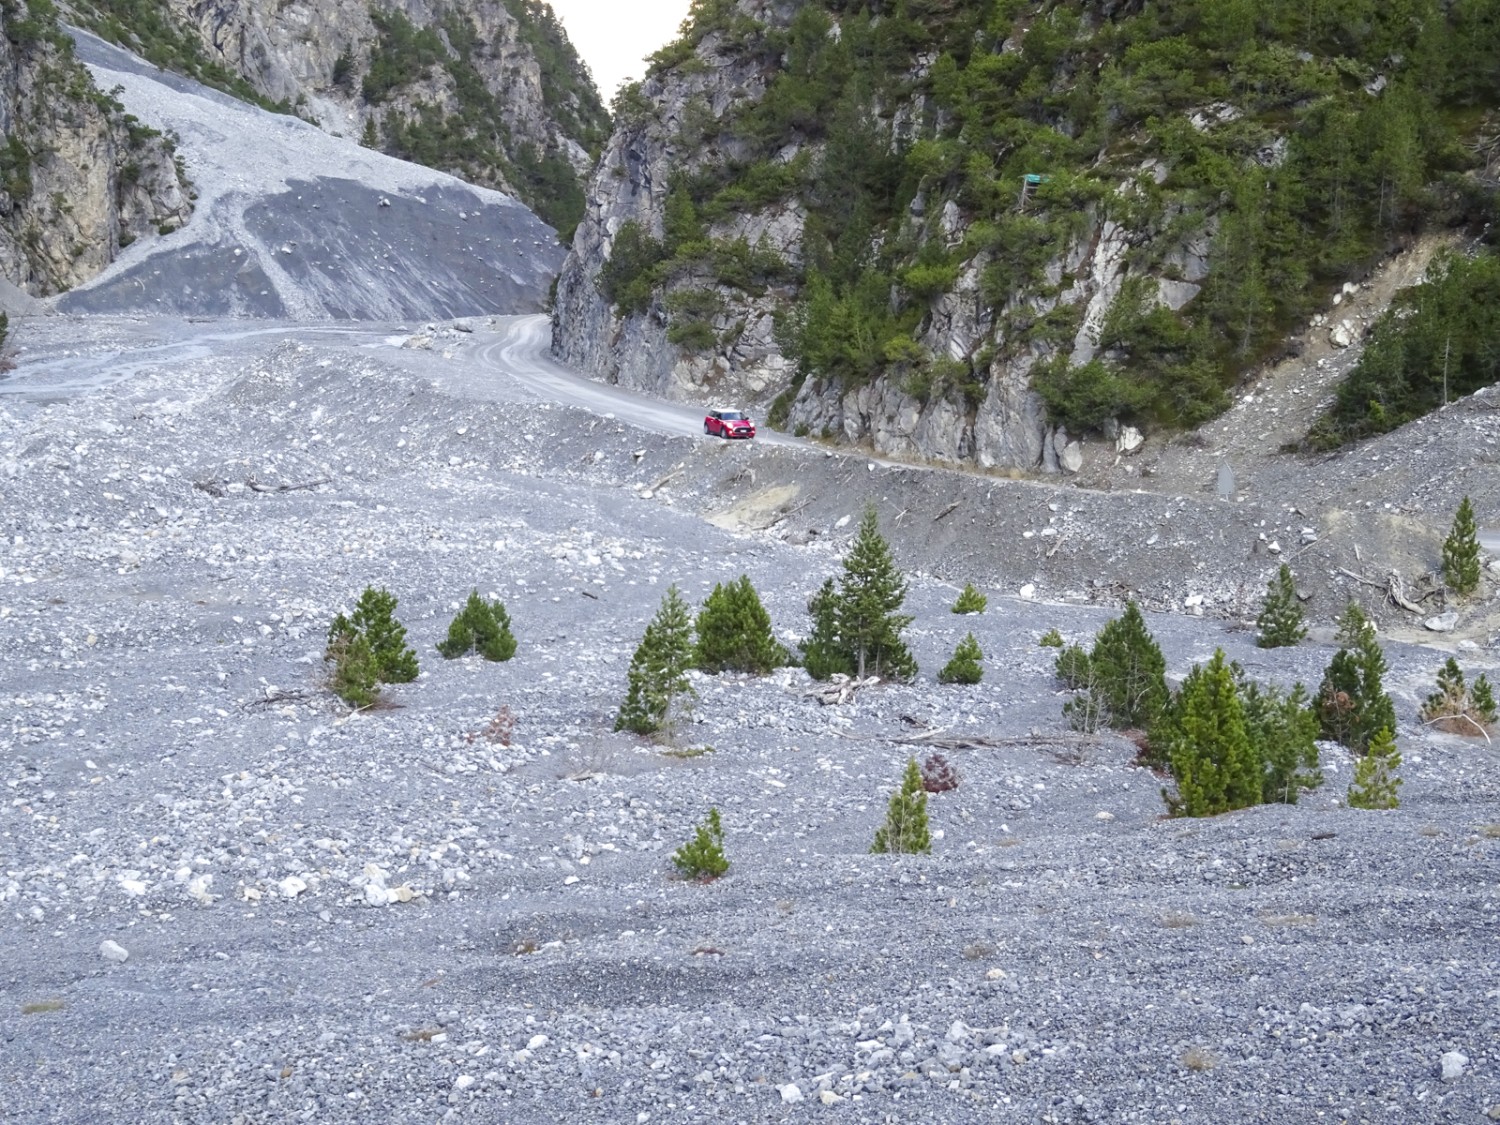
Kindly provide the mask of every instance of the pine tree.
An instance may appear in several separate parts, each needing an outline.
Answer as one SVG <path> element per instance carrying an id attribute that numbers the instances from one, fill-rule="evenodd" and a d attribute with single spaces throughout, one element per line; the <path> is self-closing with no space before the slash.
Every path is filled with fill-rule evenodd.
<path id="1" fill-rule="evenodd" d="M 1090 655 L 1080 645 L 1074 644 L 1063 649 L 1058 655 L 1054 663 L 1055 676 L 1068 688 L 1074 690 L 1081 690 L 1090 679 Z"/>
<path id="2" fill-rule="evenodd" d="M 1289 694 L 1273 686 L 1263 687 L 1247 679 L 1236 668 L 1237 682 L 1247 732 L 1262 767 L 1261 802 L 1296 804 L 1301 791 L 1318 787 L 1323 782 L 1316 743 L 1320 728 L 1305 686 L 1298 682 Z"/>
<path id="3" fill-rule="evenodd" d="M 627 675 L 627 694 L 618 712 L 614 728 L 644 735 L 653 734 L 668 726 L 674 701 L 691 690 L 686 674 L 692 664 L 692 623 L 687 606 L 674 584 L 668 590 L 633 656 Z"/>
<path id="4" fill-rule="evenodd" d="M 987 607 L 987 597 L 969 583 L 964 588 L 950 610 L 956 614 L 983 614 Z"/>
<path id="5" fill-rule="evenodd" d="M 328 682 L 328 687 L 351 707 L 362 708 L 372 705 L 380 695 L 380 679 L 377 665 L 363 636 L 351 629 L 331 634 L 324 658 L 331 666 Z"/>
<path id="6" fill-rule="evenodd" d="M 983 675 L 982 664 L 983 654 L 974 636 L 971 632 L 957 647 L 951 660 L 939 673 L 938 678 L 940 682 L 947 684 L 963 684 L 970 685 L 979 683 Z"/>
<path id="7" fill-rule="evenodd" d="M 1469 498 L 1465 496 L 1457 510 L 1451 530 L 1443 545 L 1443 575 L 1448 586 L 1460 595 L 1469 595 L 1477 589 L 1480 579 L 1480 547 L 1473 507 Z"/>
<path id="8" fill-rule="evenodd" d="M 1480 723 L 1488 727 L 1496 725 L 1500 720 L 1492 687 L 1486 675 L 1482 674 L 1476 678 L 1470 689 L 1470 709 Z"/>
<path id="9" fill-rule="evenodd" d="M 711 807 L 706 820 L 697 827 L 694 838 L 673 853 L 672 861 L 684 877 L 706 882 L 717 878 L 726 873 L 730 866 L 723 849 L 724 837 L 720 815 L 716 807 Z"/>
<path id="10" fill-rule="evenodd" d="M 906 582 L 894 562 L 888 544 L 879 532 L 877 513 L 872 505 L 867 507 L 858 532 L 844 561 L 837 606 L 837 623 L 840 647 L 853 658 L 855 675 L 862 679 L 872 675 L 894 680 L 909 680 L 917 674 L 917 664 L 900 637 L 912 617 L 898 614 L 906 595 Z"/>
<path id="11" fill-rule="evenodd" d="M 1465 712 L 1468 701 L 1468 688 L 1462 671 L 1454 658 L 1450 657 L 1437 674 L 1437 690 L 1427 696 L 1421 714 L 1424 722 L 1461 715 Z"/>
<path id="12" fill-rule="evenodd" d="M 511 630 L 508 613 L 499 599 L 487 604 L 474 589 L 459 613 L 450 624 L 446 639 L 437 646 L 441 655 L 448 659 L 453 659 L 477 650 L 486 660 L 498 662 L 512 659 L 517 649 L 517 642 Z"/>
<path id="13" fill-rule="evenodd" d="M 803 666 L 814 680 L 825 681 L 836 674 L 853 675 L 854 662 L 839 640 L 839 596 L 833 579 L 829 577 L 809 603 L 809 611 L 813 625 L 811 635 L 800 644 Z"/>
<path id="14" fill-rule="evenodd" d="M 1262 766 L 1246 728 L 1244 713 L 1230 667 L 1220 649 L 1206 666 L 1195 666 L 1184 682 L 1169 719 L 1156 727 L 1167 743 L 1164 747 L 1178 790 L 1176 797 L 1167 800 L 1175 815 L 1210 816 L 1260 803 L 1263 789 Z"/>
<path id="15" fill-rule="evenodd" d="M 1350 602 L 1340 620 L 1339 639 L 1343 645 L 1331 660 L 1318 692 L 1318 710 L 1324 736 L 1338 741 L 1353 751 L 1363 753 L 1376 731 L 1396 729 L 1394 705 L 1382 686 L 1387 665 L 1373 625 L 1355 603 Z"/>
<path id="16" fill-rule="evenodd" d="M 1158 716 L 1168 697 L 1165 679 L 1165 661 L 1160 649 L 1148 631 L 1138 605 L 1130 601 L 1121 617 L 1111 621 L 1099 632 L 1088 665 L 1097 689 L 1101 694 L 1109 725 L 1118 729 L 1148 729 Z"/>
<path id="17" fill-rule="evenodd" d="M 726 585 L 716 584 L 697 617 L 696 632 L 695 664 L 702 672 L 713 673 L 727 670 L 764 674 L 787 663 L 789 653 L 774 637 L 770 618 L 747 574 Z"/>
<path id="18" fill-rule="evenodd" d="M 902 785 L 891 797 L 885 822 L 877 831 L 871 850 L 874 854 L 930 853 L 931 845 L 927 814 L 927 797 L 921 773 L 915 758 L 910 758 L 904 774 Z"/>
<path id="19" fill-rule="evenodd" d="M 1365 754 L 1356 765 L 1353 780 L 1347 792 L 1346 803 L 1350 808 L 1373 809 L 1394 809 L 1400 806 L 1398 792 L 1403 780 L 1396 775 L 1403 761 L 1390 729 L 1382 728 L 1372 736 Z"/>
<path id="20" fill-rule="evenodd" d="M 405 645 L 406 630 L 393 616 L 399 600 L 386 590 L 367 587 L 362 593 L 351 615 L 338 614 L 330 625 L 328 640 L 330 648 L 339 637 L 353 635 L 360 637 L 367 646 L 379 680 L 385 683 L 402 683 L 414 681 L 419 673 L 416 652 Z"/>
<path id="21" fill-rule="evenodd" d="M 1257 640 L 1259 647 L 1266 648 L 1294 646 L 1308 634 L 1290 568 L 1282 563 L 1277 574 L 1269 582 L 1262 610 L 1257 619 L 1259 632 Z"/>

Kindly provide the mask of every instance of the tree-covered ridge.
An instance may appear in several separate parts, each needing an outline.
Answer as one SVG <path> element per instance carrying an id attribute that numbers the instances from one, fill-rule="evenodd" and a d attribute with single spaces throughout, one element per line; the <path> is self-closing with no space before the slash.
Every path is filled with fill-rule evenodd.
<path id="1" fill-rule="evenodd" d="M 1188 0 L 1166 3 L 1065 0 L 811 0 L 771 27 L 728 0 L 697 0 L 679 41 L 655 56 L 656 79 L 701 72 L 707 49 L 772 74 L 762 98 L 741 100 L 723 117 L 691 104 L 682 124 L 696 151 L 734 152 L 680 175 L 669 196 L 667 237 L 623 265 L 612 259 L 605 292 L 623 311 L 638 310 L 714 246 L 714 225 L 786 200 L 800 203 L 808 217 L 781 340 L 802 374 L 854 385 L 887 375 L 923 399 L 945 393 L 980 398 L 994 362 L 1032 353 L 1044 357 L 1031 376 L 1055 420 L 1086 428 L 1114 415 L 1194 424 L 1223 409 L 1227 387 L 1324 302 L 1329 288 L 1364 270 L 1424 224 L 1482 221 L 1496 213 L 1494 189 L 1468 174 L 1477 158 L 1467 143 L 1500 100 L 1500 21 L 1490 0 Z M 1097 215 L 1130 232 L 1127 280 L 1097 332 L 1096 356 L 1075 366 L 1068 362 L 1085 310 L 1068 261 Z M 934 356 L 921 343 L 934 303 L 972 272 L 995 331 L 967 356 Z M 667 308 L 680 346 L 707 346 L 702 309 Z M 651 112 L 640 92 L 626 90 L 616 105 L 622 119 Z M 1190 296 L 1176 311 L 1158 297 L 1164 281 Z M 706 236 L 673 239 L 673 217 L 686 218 Z M 945 230 L 940 216 L 951 201 L 961 222 Z M 1188 265 L 1206 256 L 1207 277 Z"/>
<path id="2" fill-rule="evenodd" d="M 371 8 L 370 17 L 378 33 L 360 90 L 368 104 L 380 106 L 439 68 L 450 78 L 457 111 L 450 114 L 438 105 L 418 100 L 412 113 L 386 113 L 379 133 L 371 139 L 392 155 L 450 172 L 474 183 L 509 183 L 520 197 L 567 240 L 583 213 L 585 199 L 581 179 L 560 147 L 542 148 L 512 136 L 500 97 L 487 86 L 475 59 L 492 46 L 481 42 L 472 22 L 456 10 L 449 11 L 436 26 L 417 26 L 402 11 Z M 585 68 L 548 5 L 534 0 L 504 0 L 506 8 L 518 21 L 517 39 L 537 58 L 545 107 L 566 135 L 595 155 L 608 131 L 609 120 Z"/>

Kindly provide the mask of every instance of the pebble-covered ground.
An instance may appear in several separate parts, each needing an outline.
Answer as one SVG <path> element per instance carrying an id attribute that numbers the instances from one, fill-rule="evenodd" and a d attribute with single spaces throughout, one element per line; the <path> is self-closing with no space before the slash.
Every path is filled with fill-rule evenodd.
<path id="1" fill-rule="evenodd" d="M 443 389 L 456 357 L 322 336 L 299 342 L 269 335 L 168 355 L 115 385 L 53 403 L 0 397 L 0 1118 L 22 1122 L 703 1122 L 1476 1122 L 1500 1118 L 1500 750 L 1421 728 L 1415 714 L 1445 653 L 1388 645 L 1405 762 L 1402 809 L 1378 814 L 1339 807 L 1352 768 L 1337 747 L 1325 752 L 1326 785 L 1303 801 L 1197 822 L 1163 819 L 1162 779 L 1134 765 L 1129 742 L 1068 732 L 1043 632 L 1087 642 L 1110 610 L 994 587 L 984 616 L 948 612 L 964 574 L 914 572 L 908 604 L 921 678 L 822 707 L 800 669 L 761 678 L 696 677 L 694 707 L 670 746 L 610 732 L 630 653 L 670 582 L 696 603 L 718 582 L 749 573 L 788 643 L 806 627 L 805 599 L 835 567 L 867 497 L 878 502 L 901 558 L 923 560 L 937 512 L 913 508 L 913 473 L 796 449 L 760 450 L 644 433 L 472 369 L 464 394 Z M 351 715 L 322 687 L 324 630 L 368 583 L 390 588 L 423 665 L 418 681 L 388 689 L 389 707 Z M 1316 682 L 1332 650 L 1320 642 L 1265 653 L 1232 619 L 1152 614 L 1174 678 L 1221 646 L 1262 680 Z M 906 758 L 946 743 L 963 783 L 931 799 L 932 857 L 866 854 Z M 734 534 L 701 519 L 731 492 L 683 480 L 683 465 L 762 475 L 734 495 L 753 495 L 798 458 L 820 499 L 779 529 Z M 472 588 L 505 600 L 521 645 L 512 662 L 442 661 L 433 647 Z M 674 879 L 670 857 L 712 805 L 722 810 L 730 874 L 707 886 Z M 986 680 L 973 688 L 939 686 L 933 674 L 969 630 L 986 652 Z M 1495 649 L 1473 642 L 1458 655 L 1471 672 L 1498 667 Z M 990 550 L 1024 539 L 997 526 Z"/>

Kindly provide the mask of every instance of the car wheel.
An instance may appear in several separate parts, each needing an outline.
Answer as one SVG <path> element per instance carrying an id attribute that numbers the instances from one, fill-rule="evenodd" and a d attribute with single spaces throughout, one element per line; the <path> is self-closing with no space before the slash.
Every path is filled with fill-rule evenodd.
<path id="1" fill-rule="evenodd" d="M 709 423 L 705 421 L 703 427 L 703 431 L 705 435 L 709 435 L 711 433 Z"/>

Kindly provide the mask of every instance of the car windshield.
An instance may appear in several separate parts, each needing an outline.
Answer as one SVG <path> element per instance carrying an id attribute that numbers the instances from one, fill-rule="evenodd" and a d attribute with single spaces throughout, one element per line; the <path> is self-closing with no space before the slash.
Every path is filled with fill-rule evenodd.
<path id="1" fill-rule="evenodd" d="M 734 411 L 721 411 L 718 416 L 722 420 L 726 421 L 739 420 L 745 420 L 745 416 L 742 413 Z"/>

